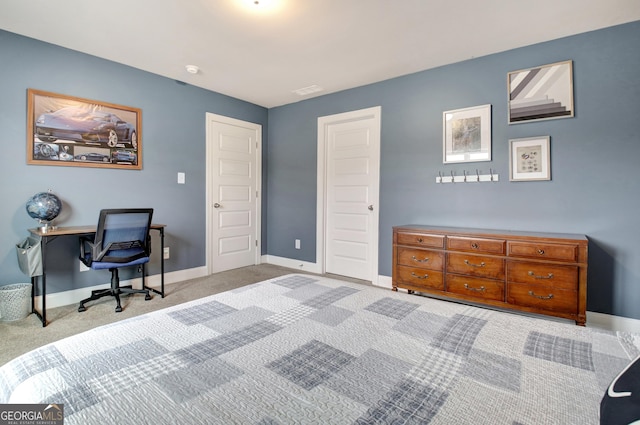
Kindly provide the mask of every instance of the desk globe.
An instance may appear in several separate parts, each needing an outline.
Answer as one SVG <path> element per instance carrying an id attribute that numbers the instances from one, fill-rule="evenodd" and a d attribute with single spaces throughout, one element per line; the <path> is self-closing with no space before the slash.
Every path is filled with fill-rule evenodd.
<path id="1" fill-rule="evenodd" d="M 50 192 L 41 192 L 36 194 L 29 199 L 26 204 L 26 209 L 30 217 L 35 219 L 44 226 L 41 227 L 42 232 L 55 229 L 55 226 L 51 226 L 51 222 L 58 216 L 62 208 L 62 204 L 59 198 L 54 194 Z"/>

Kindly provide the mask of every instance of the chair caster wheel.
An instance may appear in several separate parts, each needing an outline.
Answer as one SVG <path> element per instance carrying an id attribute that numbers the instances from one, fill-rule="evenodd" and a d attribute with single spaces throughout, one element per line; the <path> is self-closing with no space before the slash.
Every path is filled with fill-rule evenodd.
<path id="1" fill-rule="evenodd" d="M 117 312 L 115 313 L 122 312 L 122 307 L 118 306 L 115 308 L 115 312 Z"/>
<path id="2" fill-rule="evenodd" d="M 151 300 L 152 298 L 148 293 L 145 297 L 145 301 Z"/>
<path id="3" fill-rule="evenodd" d="M 78 307 L 78 312 L 82 312 L 86 311 L 86 307 L 85 309 L 84 305 L 82 305 Z"/>

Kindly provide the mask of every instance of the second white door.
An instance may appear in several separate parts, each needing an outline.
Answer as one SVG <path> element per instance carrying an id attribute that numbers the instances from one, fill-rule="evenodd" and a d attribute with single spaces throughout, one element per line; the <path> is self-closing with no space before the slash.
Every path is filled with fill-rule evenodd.
<path id="1" fill-rule="evenodd" d="M 260 204 L 259 200 L 260 184 L 260 159 L 261 129 L 260 125 L 212 114 L 207 114 L 207 220 L 208 226 L 207 237 L 209 273 L 218 272 L 258 264 L 260 256 Z"/>
<path id="2" fill-rule="evenodd" d="M 325 178 L 324 245 L 324 256 L 325 272 L 376 282 L 378 271 L 379 173 L 380 141 L 380 107 L 319 118 L 319 131 L 324 135 L 318 139 L 323 145 L 325 162 L 324 173 Z"/>

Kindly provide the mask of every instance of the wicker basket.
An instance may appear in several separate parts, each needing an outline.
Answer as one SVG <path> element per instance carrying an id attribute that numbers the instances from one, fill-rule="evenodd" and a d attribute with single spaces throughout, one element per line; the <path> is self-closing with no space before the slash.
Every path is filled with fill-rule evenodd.
<path id="1" fill-rule="evenodd" d="M 0 286 L 0 321 L 14 321 L 26 318 L 31 313 L 31 303 L 32 283 L 17 283 L 3 286 Z"/>

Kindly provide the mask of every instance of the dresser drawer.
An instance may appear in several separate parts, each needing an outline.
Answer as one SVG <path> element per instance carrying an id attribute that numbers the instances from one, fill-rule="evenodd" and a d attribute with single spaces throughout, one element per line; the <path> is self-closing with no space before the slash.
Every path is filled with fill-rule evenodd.
<path id="1" fill-rule="evenodd" d="M 446 268 L 447 273 L 455 273 L 480 277 L 499 279 L 504 279 L 505 274 L 504 259 L 498 258 L 471 255 L 461 253 L 447 253 Z"/>
<path id="2" fill-rule="evenodd" d="M 436 251 L 418 249 L 410 248 L 398 247 L 397 254 L 397 264 L 406 266 L 423 268 L 426 269 L 443 271 L 444 253 Z"/>
<path id="3" fill-rule="evenodd" d="M 473 252 L 500 255 L 504 255 L 505 251 L 506 241 L 498 239 L 479 238 L 455 236 L 449 236 L 447 239 L 447 249 L 451 250 Z"/>
<path id="4" fill-rule="evenodd" d="M 415 286 L 422 286 L 422 287 L 440 290 L 444 290 L 444 286 L 443 273 L 441 272 L 410 267 L 398 266 L 397 269 L 399 281 Z"/>
<path id="5" fill-rule="evenodd" d="M 578 262 L 578 256 L 579 248 L 577 244 L 563 244 L 541 243 L 526 242 L 508 241 L 508 255 L 512 257 L 537 258 L 549 260 L 573 262 Z"/>
<path id="6" fill-rule="evenodd" d="M 577 291 L 554 288 L 548 286 L 534 285 L 515 283 L 508 283 L 507 288 L 507 303 L 522 306 L 535 308 L 549 311 L 565 313 L 577 313 Z"/>
<path id="7" fill-rule="evenodd" d="M 577 266 L 563 265 L 553 265 L 542 263 L 507 261 L 507 281 L 512 282 L 538 285 L 571 290 L 577 290 L 579 275 L 579 270 Z"/>
<path id="8" fill-rule="evenodd" d="M 475 297 L 482 299 L 487 299 L 500 301 L 504 301 L 504 284 L 502 281 L 464 276 L 447 274 L 446 277 L 446 284 L 447 292 L 455 293 Z"/>
<path id="9" fill-rule="evenodd" d="M 444 241 L 445 237 L 444 235 L 422 234 L 418 233 L 398 232 L 396 236 L 397 236 L 397 245 L 407 245 L 424 247 L 439 248 L 444 248 Z"/>

